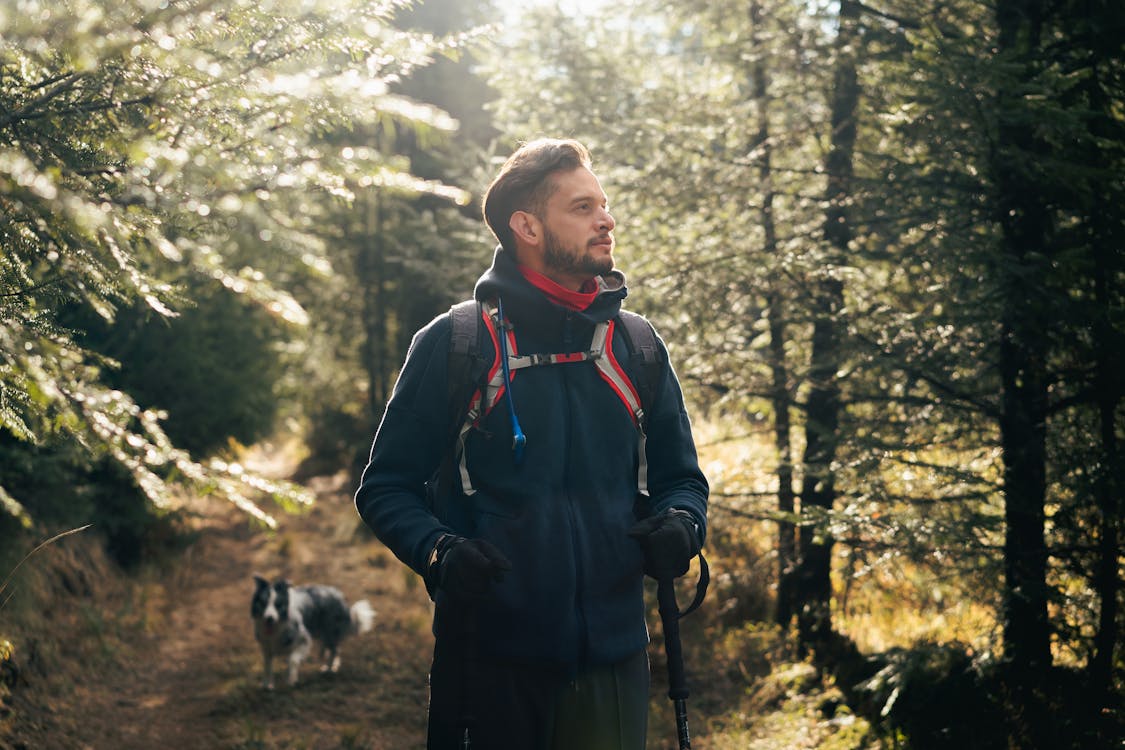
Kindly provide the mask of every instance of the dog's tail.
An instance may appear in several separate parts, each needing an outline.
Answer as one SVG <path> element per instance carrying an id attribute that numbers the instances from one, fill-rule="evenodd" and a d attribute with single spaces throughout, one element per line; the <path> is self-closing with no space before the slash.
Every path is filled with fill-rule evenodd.
<path id="1" fill-rule="evenodd" d="M 361 600 L 354 603 L 350 609 L 350 616 L 353 632 L 363 634 L 373 629 L 376 612 L 366 600 Z"/>

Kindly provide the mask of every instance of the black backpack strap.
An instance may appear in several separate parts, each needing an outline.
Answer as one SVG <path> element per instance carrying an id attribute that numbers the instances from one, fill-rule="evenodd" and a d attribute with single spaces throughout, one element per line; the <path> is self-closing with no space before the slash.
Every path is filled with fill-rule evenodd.
<path id="1" fill-rule="evenodd" d="M 645 317 L 622 309 L 617 318 L 622 325 L 620 330 L 625 333 L 626 344 L 630 354 L 630 371 L 633 377 L 633 383 L 640 398 L 646 421 L 656 394 L 663 371 L 664 362 L 654 329 Z M 642 428 L 647 429 L 647 424 L 641 424 Z"/>
<path id="2" fill-rule="evenodd" d="M 437 475 L 431 480 L 429 490 L 435 513 L 442 518 L 441 510 L 437 505 L 440 500 L 448 495 L 456 473 L 456 443 L 474 393 L 481 385 L 490 363 L 486 361 L 481 342 L 481 305 L 475 300 L 468 300 L 453 305 L 449 312 L 451 326 L 447 370 L 446 416 L 442 458 Z"/>
<path id="3" fill-rule="evenodd" d="M 466 354 L 472 356 L 479 352 L 479 334 L 478 324 L 480 312 L 480 303 L 475 300 L 467 300 L 451 306 L 449 313 L 451 324 L 450 353 L 460 355 Z"/>

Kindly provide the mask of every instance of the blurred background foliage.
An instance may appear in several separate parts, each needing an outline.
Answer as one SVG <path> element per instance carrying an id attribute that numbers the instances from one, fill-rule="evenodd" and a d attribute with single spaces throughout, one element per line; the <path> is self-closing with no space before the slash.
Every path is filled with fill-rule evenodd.
<path id="1" fill-rule="evenodd" d="M 717 665 L 712 746 L 758 747 L 737 713 L 780 707 L 808 675 L 784 659 L 802 659 L 837 695 L 810 709 L 825 721 L 820 747 L 1082 748 L 1108 746 L 1122 730 L 1121 512 L 1125 300 L 1125 7 L 1108 0 L 911 0 L 736 0 L 507 5 L 489 2 L 253 0 L 191 1 L 17 0 L 0 7 L 0 534 L 12 541 L 94 520 L 120 563 L 134 565 L 175 535 L 175 491 L 219 492 L 268 526 L 270 496 L 288 509 L 310 501 L 303 478 L 359 469 L 413 331 L 470 291 L 492 248 L 479 217 L 479 192 L 517 142 L 541 135 L 574 136 L 589 145 L 618 222 L 619 262 L 630 278 L 630 306 L 649 315 L 668 342 L 698 423 L 700 448 L 712 486 L 713 595 L 696 627 L 697 658 Z M 292 483 L 255 477 L 239 465 L 240 447 L 281 435 L 301 439 L 303 461 Z M 871 722 L 862 732 L 836 715 L 840 704 Z"/>

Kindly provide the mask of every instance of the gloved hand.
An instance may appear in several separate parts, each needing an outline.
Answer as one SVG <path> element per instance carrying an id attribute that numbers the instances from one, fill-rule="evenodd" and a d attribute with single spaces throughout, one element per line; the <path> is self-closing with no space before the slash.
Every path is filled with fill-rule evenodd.
<path id="1" fill-rule="evenodd" d="M 687 574 L 691 561 L 700 551 L 701 543 L 693 517 L 684 510 L 672 509 L 637 522 L 627 534 L 640 542 L 645 556 L 645 573 L 658 580 L 670 580 Z"/>
<path id="2" fill-rule="evenodd" d="M 495 546 L 483 539 L 466 539 L 462 537 L 449 535 L 440 539 L 435 547 L 427 582 L 431 591 L 439 587 L 452 597 L 462 601 L 469 601 L 482 597 L 494 582 L 502 581 L 504 572 L 511 570 L 511 563 Z"/>

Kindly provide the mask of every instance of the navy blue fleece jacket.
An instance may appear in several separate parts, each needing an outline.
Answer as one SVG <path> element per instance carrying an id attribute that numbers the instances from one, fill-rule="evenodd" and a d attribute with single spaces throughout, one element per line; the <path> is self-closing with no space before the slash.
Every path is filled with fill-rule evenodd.
<path id="1" fill-rule="evenodd" d="M 429 555 L 441 533 L 487 539 L 507 557 L 513 567 L 477 607 L 481 655 L 572 670 L 583 665 L 614 662 L 643 648 L 648 639 L 643 598 L 643 558 L 639 544 L 626 533 L 638 519 L 674 507 L 690 512 L 704 534 L 709 486 L 699 467 L 681 390 L 669 364 L 665 366 L 649 410 L 647 448 L 649 495 L 637 501 L 638 439 L 629 410 L 588 361 L 535 367 L 516 372 L 510 387 L 519 421 L 527 438 L 524 462 L 518 467 L 513 459 L 511 422 L 503 400 L 465 437 L 466 462 L 477 494 L 465 497 L 455 485 L 438 519 L 425 499 L 425 484 L 438 468 L 448 427 L 446 399 L 450 321 L 442 314 L 416 334 L 376 435 L 355 501 L 361 517 L 397 557 L 422 575 Z M 523 277 L 510 254 L 498 248 L 492 267 L 479 280 L 473 295 L 479 300 L 502 298 L 505 315 L 514 328 L 519 353 L 567 353 L 588 349 L 596 323 L 615 317 L 626 294 L 623 275 L 615 271 L 600 280 L 600 294 L 587 309 L 578 313 L 555 304 Z M 459 614 L 439 589 L 434 627 L 437 637 L 457 626 Z M 624 335 L 613 340 L 614 355 L 623 365 L 629 361 Z"/>

